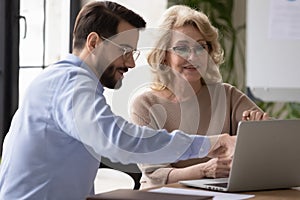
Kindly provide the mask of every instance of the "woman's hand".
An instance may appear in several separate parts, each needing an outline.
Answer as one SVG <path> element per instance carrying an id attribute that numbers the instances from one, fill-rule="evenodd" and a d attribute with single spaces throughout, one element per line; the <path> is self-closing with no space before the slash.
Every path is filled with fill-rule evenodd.
<path id="1" fill-rule="evenodd" d="M 210 150 L 207 156 L 213 158 L 209 161 L 205 163 L 202 163 L 183 168 L 173 168 L 170 172 L 168 176 L 167 183 L 172 183 L 177 182 L 181 180 L 195 179 L 199 179 L 205 177 L 228 177 L 231 166 L 231 159 L 233 156 L 236 140 L 236 136 L 231 136 L 226 133 L 218 135 L 212 136 L 208 136 L 211 146 Z"/>
<path id="2" fill-rule="evenodd" d="M 216 178 L 221 178 L 228 177 L 230 172 L 232 160 L 231 156 L 226 158 L 214 158 L 205 163 L 205 164 L 202 170 L 205 176 L 205 177 Z"/>
<path id="3" fill-rule="evenodd" d="M 265 120 L 269 120 L 270 118 L 268 114 L 269 113 L 262 112 L 258 110 L 247 110 L 243 112 L 242 116 L 242 120 L 245 121 L 254 121 Z"/>
<path id="4" fill-rule="evenodd" d="M 219 178 L 228 177 L 230 172 L 232 159 L 227 157 L 228 158 L 214 158 L 204 163 L 201 163 L 193 165 L 183 168 L 173 168 L 168 175 L 167 183 L 175 183 L 179 181 L 184 180 L 201 179 L 207 177 L 215 178 Z"/>

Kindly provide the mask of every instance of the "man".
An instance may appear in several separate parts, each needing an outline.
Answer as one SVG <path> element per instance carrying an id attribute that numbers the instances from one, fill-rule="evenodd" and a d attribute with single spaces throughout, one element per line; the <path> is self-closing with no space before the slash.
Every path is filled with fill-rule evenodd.
<path id="1" fill-rule="evenodd" d="M 232 154 L 232 149 L 235 139 L 227 135 L 216 137 L 189 136 L 179 131 L 175 131 L 169 134 L 164 130 L 157 131 L 144 127 L 140 127 L 127 122 L 123 118 L 114 115 L 107 104 L 103 95 L 103 87 L 114 88 L 119 88 L 124 74 L 130 68 L 135 67 L 136 49 L 140 29 L 145 27 L 145 22 L 140 16 L 120 5 L 110 2 L 95 2 L 85 5 L 77 17 L 74 30 L 73 53 L 63 60 L 44 70 L 33 82 L 29 87 L 24 99 L 12 121 L 10 129 L 4 141 L 0 177 L 0 199 L 8 200 L 19 199 L 84 199 L 88 195 L 93 194 L 93 183 L 99 164 L 101 156 L 107 157 L 114 161 L 125 163 L 151 163 L 172 162 L 177 160 L 207 156 L 213 157 Z"/>

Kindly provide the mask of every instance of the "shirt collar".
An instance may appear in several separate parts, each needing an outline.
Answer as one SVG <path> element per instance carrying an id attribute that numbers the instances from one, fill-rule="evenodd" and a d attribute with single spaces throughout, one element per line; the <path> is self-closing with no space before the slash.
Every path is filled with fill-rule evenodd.
<path id="1" fill-rule="evenodd" d="M 104 88 L 96 75 L 88 65 L 82 60 L 77 56 L 73 54 L 68 54 L 65 59 L 66 62 L 69 62 L 76 66 L 86 69 L 92 76 L 93 79 L 98 82 L 98 88 L 103 94 Z"/>

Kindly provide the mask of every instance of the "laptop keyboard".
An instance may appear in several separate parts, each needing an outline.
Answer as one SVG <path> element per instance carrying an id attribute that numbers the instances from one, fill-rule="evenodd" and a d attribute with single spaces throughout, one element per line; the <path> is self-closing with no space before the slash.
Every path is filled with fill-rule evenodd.
<path id="1" fill-rule="evenodd" d="M 213 183 L 211 184 L 207 184 L 205 185 L 214 186 L 227 188 L 228 183 Z"/>

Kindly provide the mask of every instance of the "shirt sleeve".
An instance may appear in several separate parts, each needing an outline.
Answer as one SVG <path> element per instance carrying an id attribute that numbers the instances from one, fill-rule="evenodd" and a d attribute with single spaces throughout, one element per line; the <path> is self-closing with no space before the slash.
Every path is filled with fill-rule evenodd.
<path id="1" fill-rule="evenodd" d="M 59 128 L 82 144 L 95 158 L 99 159 L 103 156 L 107 157 L 114 162 L 120 162 L 124 164 L 133 163 L 142 163 L 155 164 L 165 162 L 174 162 L 191 158 L 203 157 L 207 155 L 210 148 L 210 144 L 209 139 L 204 136 L 190 136 L 180 131 L 176 130 L 169 134 L 166 130 L 156 130 L 143 126 L 138 126 L 128 122 L 121 117 L 113 114 L 103 95 L 103 88 L 93 76 L 85 70 L 74 70 L 69 72 L 65 75 L 65 79 L 61 81 L 60 86 L 53 99 L 55 118 Z"/>

